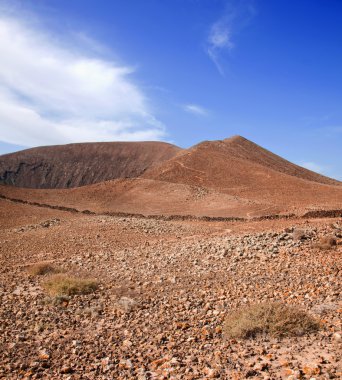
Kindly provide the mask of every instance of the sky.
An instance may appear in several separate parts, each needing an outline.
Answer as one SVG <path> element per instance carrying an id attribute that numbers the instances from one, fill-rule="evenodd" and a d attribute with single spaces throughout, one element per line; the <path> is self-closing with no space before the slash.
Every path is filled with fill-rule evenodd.
<path id="1" fill-rule="evenodd" d="M 290 161 L 342 181 L 342 0 L 267 1 L 261 0 L 0 0 L 0 154 L 36 146 L 91 141 L 130 141 L 161 140 L 186 148 L 204 140 L 217 140 L 240 134 Z"/>

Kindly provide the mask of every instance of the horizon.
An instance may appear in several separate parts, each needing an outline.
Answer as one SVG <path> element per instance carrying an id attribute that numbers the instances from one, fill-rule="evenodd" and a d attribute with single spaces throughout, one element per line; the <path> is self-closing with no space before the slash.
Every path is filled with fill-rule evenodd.
<path id="1" fill-rule="evenodd" d="M 239 135 L 296 164 L 330 177 L 342 180 L 342 158 L 340 152 L 342 140 L 342 114 L 340 103 L 342 96 L 341 47 L 342 37 L 342 3 L 304 0 L 298 4 L 281 1 L 267 4 L 260 1 L 191 0 L 160 3 L 156 0 L 141 2 L 137 0 L 112 2 L 84 0 L 14 1 L 0 0 L 0 50 L 4 58 L 0 64 L 0 155 L 32 147 L 88 142 L 123 141 L 162 141 L 186 148 L 205 140 L 222 140 L 230 136 Z"/>

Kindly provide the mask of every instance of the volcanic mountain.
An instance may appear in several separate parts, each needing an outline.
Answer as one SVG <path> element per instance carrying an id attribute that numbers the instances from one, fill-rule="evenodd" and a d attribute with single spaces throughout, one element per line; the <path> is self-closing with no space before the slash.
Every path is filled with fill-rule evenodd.
<path id="1" fill-rule="evenodd" d="M 181 149 L 171 144 L 160 142 L 103 142 L 101 143 L 84 143 L 34 148 L 0 156 L 0 183 L 14 185 L 19 187 L 38 188 L 66 188 L 87 185 L 117 178 L 131 178 L 138 177 L 148 168 L 171 158 L 177 154 Z"/>
<path id="2" fill-rule="evenodd" d="M 75 208 L 81 210 L 87 209 L 97 212 L 124 212 L 149 214 L 180 215 L 188 214 L 202 216 L 241 216 L 248 217 L 291 212 L 299 214 L 309 210 L 317 210 L 340 209 L 342 204 L 342 184 L 338 181 L 313 172 L 293 164 L 240 136 L 235 136 L 228 139 L 217 141 L 206 141 L 184 150 L 169 144 L 148 142 L 142 143 L 75 144 L 62 147 L 38 148 L 0 157 L 0 176 L 5 183 L 13 183 L 20 186 L 43 187 L 75 187 L 71 189 L 22 189 L 11 186 L 1 186 L 0 194 L 36 202 Z M 50 164 L 50 170 L 46 169 L 46 162 Z M 39 163 L 39 156 L 43 163 Z"/>
<path id="3" fill-rule="evenodd" d="M 205 141 L 187 150 L 182 151 L 178 155 L 163 163 L 147 170 L 141 177 L 157 180 L 203 187 L 213 189 L 218 192 L 237 196 L 260 202 L 272 203 L 284 206 L 288 205 L 323 204 L 335 203 L 342 206 L 342 183 L 338 181 L 321 175 L 296 165 L 266 150 L 254 143 L 240 136 L 235 136 L 221 141 Z"/>
<path id="4" fill-rule="evenodd" d="M 277 173 L 284 174 L 301 179 L 324 184 L 336 185 L 341 183 L 335 180 L 316 173 L 294 164 L 276 155 L 254 143 L 240 136 L 234 136 L 225 140 L 213 141 L 205 141 L 187 150 L 184 150 L 174 157 L 169 160 L 158 165 L 144 173 L 143 177 L 148 178 L 152 178 L 172 182 L 188 183 L 221 189 L 229 189 L 236 186 L 245 187 L 260 181 L 264 175 L 268 176 Z"/>

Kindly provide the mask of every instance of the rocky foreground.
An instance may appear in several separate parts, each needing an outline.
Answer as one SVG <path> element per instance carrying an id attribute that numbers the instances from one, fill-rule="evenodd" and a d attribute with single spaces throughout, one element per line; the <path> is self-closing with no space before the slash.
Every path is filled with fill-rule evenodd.
<path id="1" fill-rule="evenodd" d="M 8 208 L 7 218 L 1 218 L 0 242 L 1 265 L 0 322 L 0 377 L 10 379 L 204 379 L 342 379 L 341 358 L 342 347 L 341 328 L 341 283 L 342 221 L 336 219 L 222 223 L 206 222 L 172 222 L 103 216 L 90 216 L 40 210 L 37 215 L 33 206 L 11 205 L 1 201 Z M 298 337 L 273 338 L 266 335 L 248 339 L 229 339 L 223 332 L 224 318 L 239 306 L 267 301 L 284 302 L 305 310 L 320 320 L 321 328 L 319 332 Z M 53 297 L 47 293 L 43 285 L 49 275 L 33 275 L 29 268 L 40 262 L 46 262 L 67 273 L 95 278 L 100 286 L 91 294 Z M 330 236 L 337 240 L 337 246 L 319 246 L 320 238 Z M 14 208 L 26 207 L 21 211 Z"/>

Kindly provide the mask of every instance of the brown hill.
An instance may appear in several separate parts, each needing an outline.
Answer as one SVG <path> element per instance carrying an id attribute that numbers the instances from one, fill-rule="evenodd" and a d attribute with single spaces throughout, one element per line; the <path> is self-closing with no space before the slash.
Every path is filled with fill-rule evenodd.
<path id="1" fill-rule="evenodd" d="M 241 137 L 237 136 L 223 141 L 203 142 L 187 150 L 182 150 L 171 145 L 159 143 L 112 143 L 117 147 L 108 153 L 102 151 L 99 159 L 94 160 L 99 149 L 90 154 L 86 144 L 80 144 L 84 149 L 81 161 L 86 177 L 75 176 L 81 162 L 72 162 L 77 169 L 72 171 L 72 165 L 63 157 L 63 166 L 59 167 L 57 161 L 58 155 L 54 156 L 55 166 L 54 175 L 60 174 L 60 178 L 52 177 L 56 182 L 50 180 L 49 184 L 68 185 L 66 178 L 72 179 L 71 185 L 83 185 L 86 179 L 96 182 L 106 175 L 101 176 L 95 170 L 101 171 L 102 165 L 106 168 L 105 174 L 116 176 L 115 180 L 69 189 L 22 189 L 11 186 L 0 186 L 0 194 L 10 197 L 36 202 L 98 212 L 123 212 L 148 214 L 181 215 L 188 214 L 200 216 L 239 216 L 250 217 L 282 213 L 303 213 L 309 210 L 342 209 L 342 189 L 341 182 L 328 178 L 295 165 Z M 86 163 L 95 166 L 87 172 Z M 34 182 L 35 185 L 45 186 L 45 182 Z M 90 144 L 88 148 L 94 148 L 97 144 Z M 121 178 L 130 176 L 138 178 Z M 71 157 L 76 157 L 74 152 Z"/>
<path id="2" fill-rule="evenodd" d="M 203 142 L 181 153 L 167 161 L 145 172 L 142 177 L 157 180 L 203 187 L 213 189 L 218 192 L 233 195 L 253 201 L 277 205 L 284 209 L 302 207 L 317 208 L 342 205 L 342 189 L 341 182 L 318 174 L 293 164 L 249 141 L 239 136 L 220 141 Z"/>
<path id="3" fill-rule="evenodd" d="M 248 140 L 240 136 L 234 136 L 225 140 L 213 141 L 205 141 L 187 150 L 183 150 L 181 153 L 167 161 L 147 171 L 143 176 L 147 178 L 156 178 L 172 182 L 180 182 L 184 181 L 199 184 L 205 184 L 209 187 L 219 188 L 223 188 L 238 184 L 244 185 L 259 180 L 261 174 L 260 170 L 262 165 L 263 170 L 270 170 L 289 175 L 298 178 L 323 184 L 340 185 L 339 181 L 323 176 L 292 163 Z"/>
<path id="4" fill-rule="evenodd" d="M 118 178 L 133 178 L 139 176 L 148 168 L 171 158 L 177 154 L 181 149 L 173 145 L 161 142 L 104 142 L 102 143 L 86 143 L 34 148 L 0 156 L 0 183 L 32 188 L 65 188 L 81 186 Z"/>

